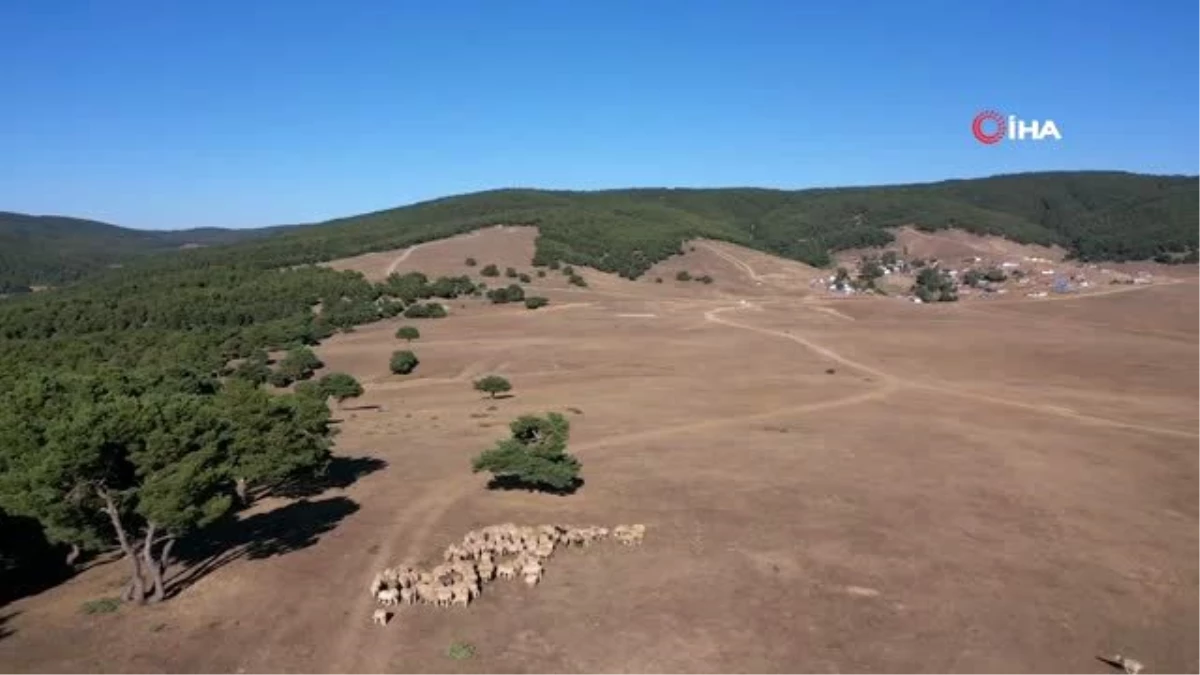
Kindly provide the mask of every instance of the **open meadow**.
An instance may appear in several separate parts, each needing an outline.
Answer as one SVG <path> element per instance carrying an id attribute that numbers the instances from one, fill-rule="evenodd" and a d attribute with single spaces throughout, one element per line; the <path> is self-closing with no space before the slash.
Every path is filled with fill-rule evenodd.
<path id="1" fill-rule="evenodd" d="M 127 576 L 117 564 L 99 563 L 63 584 L 0 608 L 0 671 L 327 672 L 824 672 L 863 671 L 1110 672 L 1096 656 L 1129 653 L 1155 672 L 1199 670 L 1197 458 L 1198 292 L 1194 268 L 1153 284 L 1105 287 L 1089 295 L 919 305 L 890 298 L 831 298 L 811 290 L 816 269 L 728 244 L 701 241 L 634 281 L 580 267 L 588 287 L 571 286 L 557 270 L 531 280 L 527 292 L 551 299 L 541 310 L 469 299 L 447 301 L 450 317 L 435 320 L 387 319 L 332 338 L 316 349 L 326 368 L 358 377 L 366 393 L 336 409 L 335 486 L 304 498 L 265 498 L 228 529 L 184 548 L 172 584 L 179 595 L 158 606 L 86 614 L 84 603 L 118 593 Z M 467 608 L 399 607 L 388 626 L 374 626 L 368 585 L 375 572 L 406 560 L 432 561 L 471 528 L 505 523 L 646 524 L 644 544 L 625 548 L 611 541 L 556 553 L 540 585 L 495 581 Z M 562 412 L 571 422 L 568 450 L 582 461 L 585 485 L 569 496 L 486 489 L 487 477 L 470 472 L 470 459 L 507 434 L 507 423 L 523 413 Z M 395 271 L 478 276 L 465 257 L 530 274 L 536 230 L 510 226 L 331 263 L 378 280 Z M 474 378 L 503 374 L 514 390 L 494 400 L 471 389 Z M 389 354 L 412 348 L 421 363 L 410 376 L 389 373 Z M 393 334 L 404 323 L 419 326 L 422 336 L 407 346 Z M 457 660 L 446 655 L 454 643 L 474 648 Z M 715 282 L 676 281 L 682 269 Z"/>

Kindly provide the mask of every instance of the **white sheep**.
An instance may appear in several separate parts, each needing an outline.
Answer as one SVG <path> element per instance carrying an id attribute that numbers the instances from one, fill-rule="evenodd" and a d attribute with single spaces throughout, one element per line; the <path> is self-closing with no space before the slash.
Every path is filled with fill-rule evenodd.
<path id="1" fill-rule="evenodd" d="M 377 594 L 377 598 L 382 605 L 390 606 L 399 604 L 400 593 L 399 589 L 391 588 L 383 589 Z"/>
<path id="2" fill-rule="evenodd" d="M 372 617 L 373 623 L 379 625 L 386 626 L 390 618 L 390 614 L 386 609 L 379 608 L 374 611 Z"/>

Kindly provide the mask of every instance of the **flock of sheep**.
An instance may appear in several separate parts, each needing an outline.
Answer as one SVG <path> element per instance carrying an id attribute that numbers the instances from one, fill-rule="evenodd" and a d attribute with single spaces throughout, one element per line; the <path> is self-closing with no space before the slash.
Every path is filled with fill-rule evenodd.
<path id="1" fill-rule="evenodd" d="M 585 547 L 610 537 L 625 545 L 640 545 L 646 530 L 645 524 L 619 525 L 612 528 L 593 526 L 579 527 L 559 525 L 523 526 L 503 523 L 468 532 L 460 544 L 451 544 L 445 550 L 442 563 L 426 571 L 408 563 L 384 570 L 372 579 L 369 592 L 384 607 L 374 610 L 373 622 L 382 625 L 388 624 L 391 615 L 386 608 L 403 604 L 427 604 L 441 607 L 466 606 L 479 595 L 484 585 L 496 578 L 510 580 L 520 576 L 529 587 L 535 586 L 541 579 L 545 565 L 557 547 Z"/>

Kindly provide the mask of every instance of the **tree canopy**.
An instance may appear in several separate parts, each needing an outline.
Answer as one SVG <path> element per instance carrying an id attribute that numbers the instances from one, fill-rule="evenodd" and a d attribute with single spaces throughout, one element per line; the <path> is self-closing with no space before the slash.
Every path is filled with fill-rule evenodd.
<path id="1" fill-rule="evenodd" d="M 408 350 L 394 351 L 389 362 L 389 367 L 392 373 L 404 375 L 409 374 L 418 366 L 419 360 L 413 352 Z"/>
<path id="2" fill-rule="evenodd" d="M 489 375 L 475 381 L 473 385 L 475 390 L 489 394 L 489 398 L 495 398 L 497 394 L 507 392 L 512 389 L 511 383 L 504 377 L 497 375 Z"/>
<path id="3" fill-rule="evenodd" d="M 579 486 L 581 465 L 578 459 L 566 452 L 569 429 L 569 421 L 559 413 L 550 413 L 545 417 L 528 415 L 519 417 L 510 424 L 511 437 L 500 441 L 493 448 L 483 452 L 472 461 L 473 472 L 487 471 L 492 473 L 496 483 L 556 492 L 568 492 Z"/>

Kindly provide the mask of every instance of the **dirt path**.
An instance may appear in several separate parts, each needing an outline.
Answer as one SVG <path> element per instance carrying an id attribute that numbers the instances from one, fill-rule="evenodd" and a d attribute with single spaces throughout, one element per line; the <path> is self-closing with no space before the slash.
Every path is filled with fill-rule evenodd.
<path id="1" fill-rule="evenodd" d="M 732 264 L 744 272 L 754 281 L 758 283 L 763 283 L 767 280 L 755 271 L 749 264 L 732 254 L 706 242 L 699 242 L 700 246 L 714 253 L 719 257 Z"/>
<path id="2" fill-rule="evenodd" d="M 424 245 L 425 244 L 416 244 L 406 249 L 391 262 L 388 267 L 385 274 L 385 278 L 395 273 L 397 266 L 407 260 L 412 253 Z"/>

